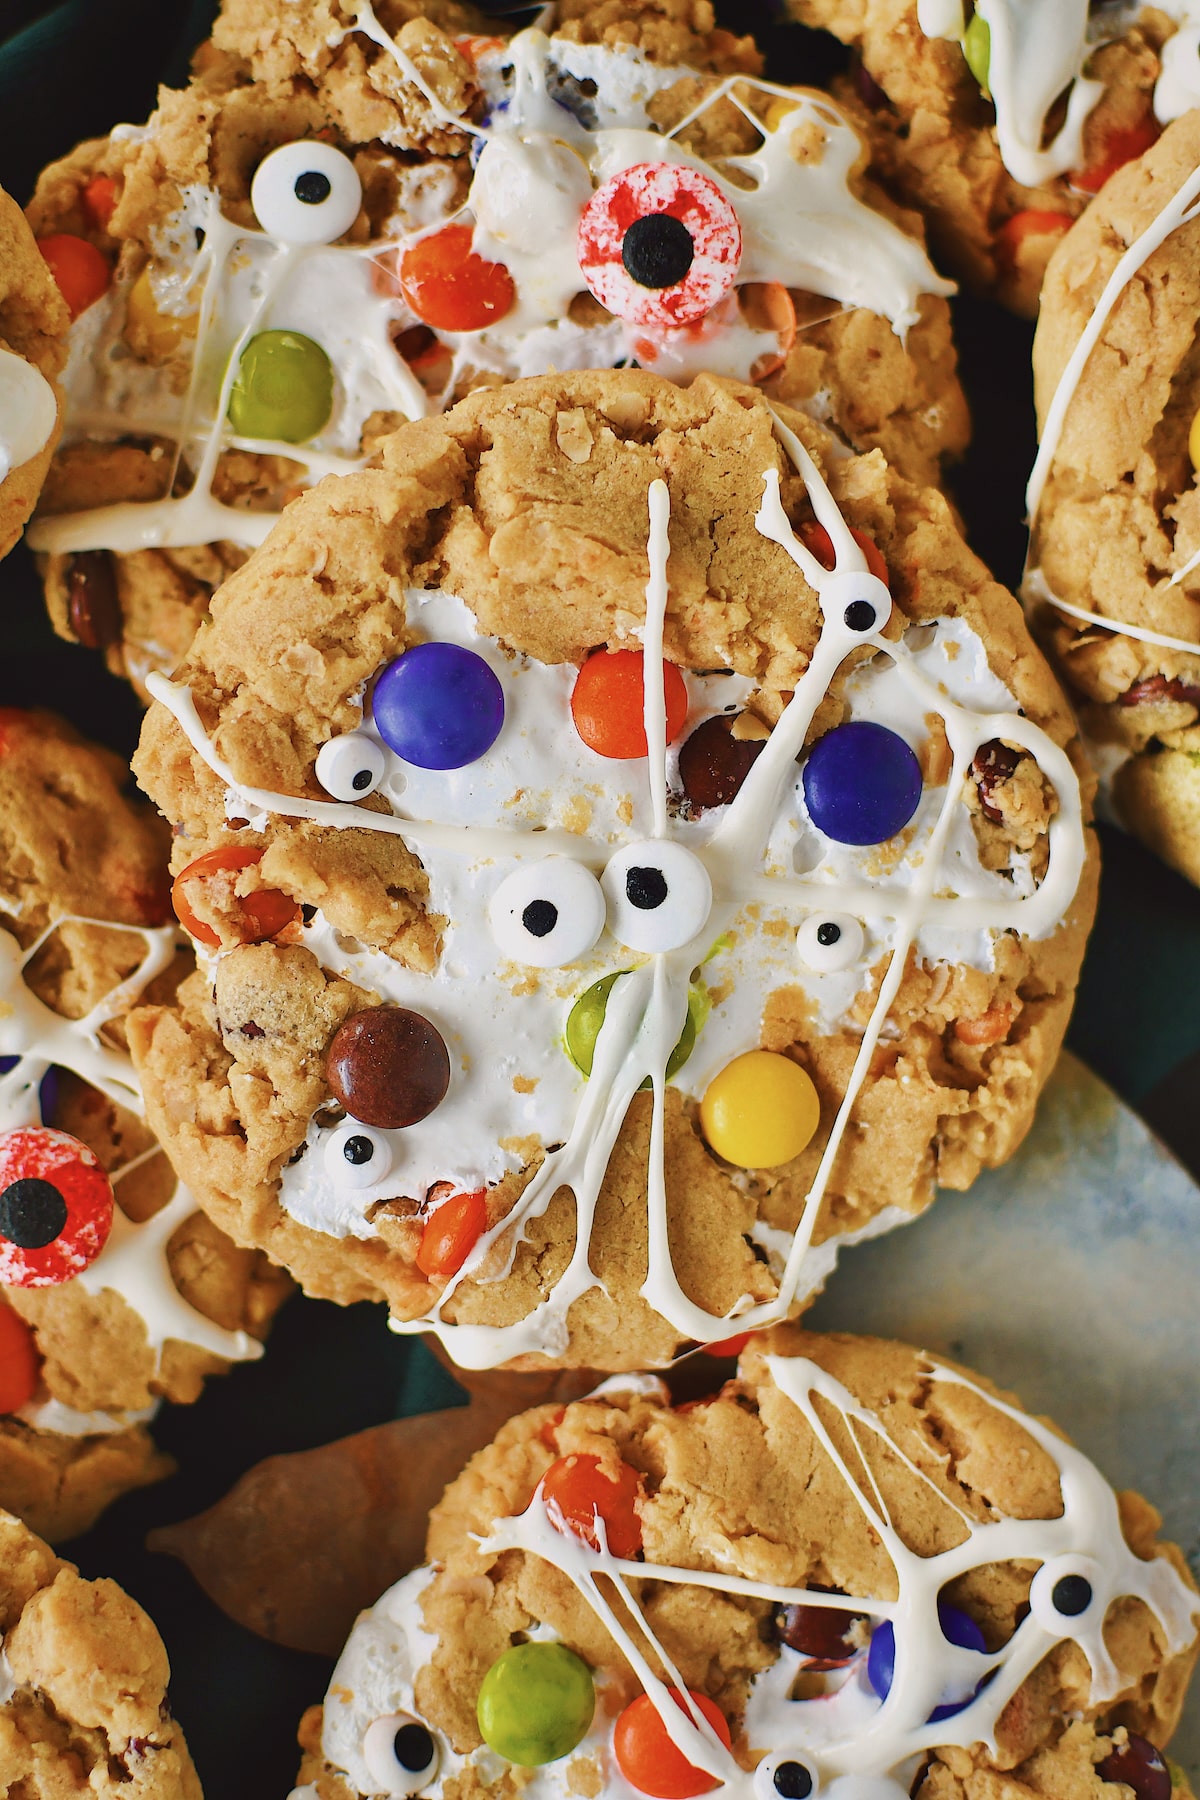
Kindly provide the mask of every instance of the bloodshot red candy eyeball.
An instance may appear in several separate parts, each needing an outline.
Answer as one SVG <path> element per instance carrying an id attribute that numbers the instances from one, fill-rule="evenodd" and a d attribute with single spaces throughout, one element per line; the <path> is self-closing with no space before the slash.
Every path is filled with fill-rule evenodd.
<path id="1" fill-rule="evenodd" d="M 62 1131 L 40 1127 L 22 1127 L 0 1134 L 0 1285 L 19 1287 L 48 1287 L 63 1284 L 93 1263 L 104 1247 L 112 1225 L 114 1201 L 110 1181 L 93 1152 L 79 1140 Z"/>
<path id="2" fill-rule="evenodd" d="M 703 318 L 733 286 L 742 253 L 742 234 L 736 211 L 712 178 L 685 165 L 641 162 L 604 181 L 581 213 L 578 235 L 578 261 L 589 290 L 602 305 L 628 323 L 646 326 L 683 326 Z"/>

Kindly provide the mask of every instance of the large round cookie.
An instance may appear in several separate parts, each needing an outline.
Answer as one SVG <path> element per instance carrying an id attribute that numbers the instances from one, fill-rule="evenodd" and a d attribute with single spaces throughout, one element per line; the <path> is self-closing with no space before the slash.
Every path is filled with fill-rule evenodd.
<path id="1" fill-rule="evenodd" d="M 941 455 L 962 449 L 967 431 L 942 280 L 922 251 L 919 224 L 863 179 L 864 143 L 826 97 L 761 81 L 753 42 L 713 29 L 708 7 L 565 6 L 552 36 L 532 28 L 505 40 L 486 19 L 458 6 L 266 7 L 240 0 L 223 11 L 190 89 L 166 92 L 147 127 L 86 145 L 44 173 L 29 213 L 40 237 L 67 238 L 95 260 L 96 295 L 72 326 L 65 434 L 32 542 L 48 553 L 47 594 L 57 630 L 100 649 L 137 682 L 181 657 L 214 587 L 266 534 L 284 501 L 325 472 L 355 468 L 391 425 L 441 409 L 471 387 L 544 371 L 637 362 L 683 380 L 700 369 L 763 381 L 776 396 L 832 419 L 858 449 L 878 445 L 913 479 L 936 480 Z"/>
<path id="2" fill-rule="evenodd" d="M 721 1393 L 677 1408 L 653 1379 L 614 1380 L 568 1408 L 541 1407 L 512 1420 L 449 1488 L 430 1518 L 428 1560 L 360 1616 L 334 1672 L 324 1706 L 304 1720 L 300 1800 L 359 1800 L 360 1796 L 591 1795 L 853 1800 L 950 1800 L 993 1793 L 1069 1800 L 1144 1800 L 1189 1790 L 1158 1752 L 1175 1727 L 1195 1652 L 1200 1605 L 1178 1549 L 1156 1541 L 1157 1514 L 1135 1493 L 1116 1495 L 1080 1451 L 979 1378 L 898 1344 L 781 1329 L 754 1340 Z"/>
<path id="3" fill-rule="evenodd" d="M 82 1532 L 115 1496 L 170 1471 L 146 1426 L 162 1399 L 195 1401 L 205 1377 L 253 1356 L 289 1284 L 261 1255 L 238 1248 L 200 1212 L 173 1175 L 145 1122 L 138 1084 L 125 1047 L 124 1016 L 136 999 L 172 994 L 188 964 L 178 952 L 166 897 L 166 844 L 160 821 L 121 792 L 128 775 L 118 758 L 86 743 L 52 715 L 4 709 L 0 714 L 0 949 L 4 964 L 0 1004 L 0 1504 L 55 1541 Z"/>
<path id="4" fill-rule="evenodd" d="M 12 548 L 34 507 L 50 465 L 59 430 L 59 395 L 56 383 L 66 359 L 64 339 L 68 323 L 66 307 L 18 204 L 0 189 L 0 557 Z"/>
<path id="5" fill-rule="evenodd" d="M 884 1229 L 1008 1155 L 1023 1134 L 1062 1037 L 1094 898 L 1094 868 L 1068 713 L 1014 603 L 965 547 L 945 503 L 796 413 L 776 416 L 757 392 L 702 377 L 687 391 L 643 372 L 549 377 L 472 396 L 440 420 L 405 426 L 384 447 L 382 468 L 325 483 L 293 505 L 260 552 L 225 585 L 174 683 L 158 677 L 135 769 L 173 824 L 177 907 L 206 952 L 175 1004 L 137 1011 L 130 1032 L 152 1123 L 204 1207 L 240 1242 L 259 1244 L 320 1296 L 386 1298 L 398 1324 L 438 1331 L 461 1363 L 539 1356 L 611 1369 L 665 1361 L 688 1339 L 711 1340 L 788 1313 L 825 1278 L 839 1241 Z M 640 674 L 666 653 L 666 707 Z"/>
<path id="6" fill-rule="evenodd" d="M 1114 179 L 1056 252 L 1048 271 L 1034 353 L 1041 445 L 1029 492 L 1033 529 L 1025 591 L 1077 702 L 1113 810 L 1120 821 L 1194 882 L 1200 882 L 1200 502 L 1195 476 L 1200 453 L 1200 375 L 1194 338 L 1200 307 L 1200 228 L 1193 217 L 1200 188 L 1200 112 L 1193 111 L 1172 125 L 1153 149 Z"/>
<path id="7" fill-rule="evenodd" d="M 13 1516 L 0 1511 L 0 1791 L 14 1800 L 62 1800 L 85 1793 L 93 1800 L 199 1800 L 202 1791 L 182 1734 L 172 1717 L 167 1692 L 170 1671 L 165 1650 L 151 1618 L 110 1579 L 86 1580 Z"/>
<path id="8" fill-rule="evenodd" d="M 875 170 L 901 198 L 924 213 L 938 257 L 974 287 L 1033 317 L 1046 261 L 1066 230 L 1113 173 L 1152 144 L 1164 125 L 1200 103 L 1200 12 L 1191 0 L 1149 5 L 1061 0 L 894 0 L 788 0 L 794 16 L 832 31 L 862 57 L 856 79 L 844 83 L 844 97 L 858 96 L 860 121 L 871 134 Z"/>

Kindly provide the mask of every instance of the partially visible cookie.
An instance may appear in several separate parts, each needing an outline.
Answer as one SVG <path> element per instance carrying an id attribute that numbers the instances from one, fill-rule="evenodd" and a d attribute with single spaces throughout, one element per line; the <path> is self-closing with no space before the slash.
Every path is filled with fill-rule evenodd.
<path id="1" fill-rule="evenodd" d="M 259 1340 L 290 1285 L 262 1257 L 236 1247 L 200 1213 L 175 1178 L 145 1121 L 140 1093 L 125 1045 L 124 1015 L 138 998 L 171 995 L 187 966 L 169 924 L 162 822 L 123 792 L 128 777 L 119 757 L 88 744 L 51 714 L 0 711 L 0 1423 L 0 1503 L 56 1541 L 85 1530 L 113 1497 L 170 1471 L 146 1427 L 161 1400 L 194 1401 L 206 1376 L 261 1353 Z"/>
<path id="2" fill-rule="evenodd" d="M 943 280 L 924 255 L 920 222 L 866 177 L 863 139 L 827 96 L 762 81 L 755 45 L 714 27 L 708 4 L 567 6 L 550 37 L 537 28 L 501 37 L 498 22 L 451 5 L 272 7 L 240 0 L 224 9 L 189 89 L 164 92 L 146 128 L 86 144 L 44 172 L 29 212 L 40 238 L 73 242 L 96 273 L 91 302 L 72 324 L 65 435 L 34 531 L 56 630 L 106 653 L 110 667 L 138 682 L 182 657 L 215 587 L 261 542 L 285 503 L 323 474 L 362 466 L 391 426 L 445 408 L 471 389 L 545 371 L 638 364 L 685 381 L 700 369 L 761 382 L 770 394 L 832 423 L 857 450 L 879 446 L 909 478 L 931 483 L 968 437 Z"/>
<path id="3" fill-rule="evenodd" d="M 1200 227 L 1193 214 L 1200 187 L 1200 110 L 1172 123 L 1156 146 L 1113 179 L 1056 251 L 1047 274 L 1033 358 L 1042 441 L 1029 496 L 1033 528 L 1025 593 L 1065 680 L 1070 685 L 1115 817 L 1190 879 L 1200 884 L 1200 441 L 1200 363 L 1195 324 L 1200 314 Z"/>
<path id="4" fill-rule="evenodd" d="M 1144 5 L 1070 0 L 914 0 L 788 0 L 793 15 L 854 45 L 859 62 L 855 75 L 836 86 L 872 139 L 874 172 L 901 198 L 924 214 L 937 256 L 978 291 L 993 295 L 1018 312 L 1034 317 L 1046 262 L 1065 231 L 1115 171 L 1152 145 L 1164 125 L 1200 103 L 1200 17 L 1186 0 Z"/>
<path id="5" fill-rule="evenodd" d="M 170 1672 L 166 1652 L 151 1618 L 111 1579 L 85 1580 L 14 1516 L 0 1511 L 0 1791 L 18 1800 L 61 1800 L 86 1793 L 90 1800 L 201 1800 L 201 1789 L 181 1730 L 171 1716 L 167 1691 Z"/>
<path id="6" fill-rule="evenodd" d="M 456 1360 L 637 1368 L 794 1310 L 827 1276 L 839 1243 L 883 1230 L 1012 1153 L 1060 1045 L 1093 905 L 1095 868 L 1071 718 L 1018 609 L 964 545 L 945 500 L 753 390 L 702 376 L 687 390 L 642 371 L 550 376 L 472 395 L 441 418 L 403 427 L 383 447 L 381 468 L 326 482 L 296 502 L 259 552 L 225 586 L 174 683 L 158 678 L 136 763 L 138 778 L 173 823 L 177 907 L 203 957 L 172 1003 L 141 1007 L 129 1023 L 152 1123 L 203 1206 L 237 1241 L 260 1246 L 321 1297 L 387 1299 L 397 1324 L 440 1332 Z"/>
<path id="7" fill-rule="evenodd" d="M 19 206 L 0 189 L 0 558 L 12 548 L 36 503 L 50 465 L 59 430 L 59 391 L 56 383 L 66 359 L 67 308 Z"/>
<path id="8" fill-rule="evenodd" d="M 1158 1514 L 1135 1493 L 1114 1494 L 1098 1470 L 1058 1432 L 978 1377 L 898 1344 L 780 1328 L 753 1340 L 721 1392 L 675 1408 L 661 1382 L 615 1379 L 566 1409 L 544 1406 L 510 1421 L 449 1488 L 430 1518 L 427 1565 L 406 1576 L 355 1624 L 320 1709 L 305 1718 L 299 1800 L 400 1796 L 556 1800 L 567 1795 L 725 1796 L 725 1800 L 955 1799 L 993 1794 L 1081 1800 L 1185 1800 L 1189 1786 L 1160 1754 L 1177 1723 L 1195 1654 L 1200 1602 L 1179 1549 L 1157 1540 Z"/>

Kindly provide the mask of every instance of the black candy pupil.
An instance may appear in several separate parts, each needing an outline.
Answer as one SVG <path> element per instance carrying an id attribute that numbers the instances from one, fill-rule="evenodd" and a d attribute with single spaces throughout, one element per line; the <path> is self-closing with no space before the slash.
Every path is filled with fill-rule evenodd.
<path id="1" fill-rule="evenodd" d="M 363 791 L 370 786 L 372 778 L 372 770 L 364 768 L 356 772 L 352 778 L 352 787 L 357 791 Z"/>
<path id="2" fill-rule="evenodd" d="M 409 1773 L 417 1773 L 428 1767 L 433 1757 L 434 1745 L 429 1731 L 419 1724 L 411 1723 L 398 1728 L 394 1740 L 394 1752 L 398 1765 Z"/>
<path id="3" fill-rule="evenodd" d="M 310 170 L 302 173 L 295 179 L 294 192 L 297 199 L 307 205 L 317 205 L 326 200 L 331 192 L 331 184 L 329 179 L 322 171 Z"/>
<path id="4" fill-rule="evenodd" d="M 355 1166 L 362 1166 L 370 1161 L 374 1153 L 374 1147 L 370 1139 L 361 1135 L 354 1135 L 346 1140 L 342 1151 L 347 1162 Z"/>
<path id="5" fill-rule="evenodd" d="M 793 1761 L 786 1761 L 779 1764 L 773 1773 L 773 1785 L 782 1800 L 806 1800 L 812 1791 L 813 1783 L 811 1774 L 807 1767 L 801 1763 Z"/>
<path id="6" fill-rule="evenodd" d="M 20 1248 L 29 1249 L 43 1248 L 58 1238 L 67 1222 L 68 1209 L 61 1193 L 53 1184 L 43 1179 L 28 1177 L 12 1182 L 0 1194 L 0 1235 Z"/>
<path id="7" fill-rule="evenodd" d="M 646 215 L 634 220 L 625 232 L 622 244 L 622 262 L 631 279 L 640 286 L 650 289 L 662 289 L 681 283 L 690 269 L 694 255 L 694 245 L 690 233 L 681 221 L 666 213 Z"/>
<path id="8" fill-rule="evenodd" d="M 876 622 L 875 606 L 869 600 L 855 600 L 845 609 L 844 620 L 848 628 L 858 632 L 864 632 L 871 629 Z"/>
<path id="9" fill-rule="evenodd" d="M 634 866 L 629 869 L 626 876 L 626 893 L 631 904 L 640 910 L 654 910 L 663 904 L 668 895 L 668 884 L 662 871 L 654 866 Z"/>
<path id="10" fill-rule="evenodd" d="M 1087 1580 L 1082 1575 L 1068 1575 L 1061 1578 L 1052 1588 L 1052 1600 L 1057 1611 L 1068 1617 L 1075 1617 L 1086 1611 L 1092 1602 L 1093 1591 Z"/>
<path id="11" fill-rule="evenodd" d="M 557 907 L 550 901 L 543 899 L 538 899 L 529 903 L 522 912 L 522 922 L 526 930 L 533 936 L 539 939 L 546 937 L 552 932 L 557 924 L 559 915 Z"/>
<path id="12" fill-rule="evenodd" d="M 842 934 L 841 928 L 837 924 L 830 921 L 825 921 L 818 926 L 816 933 L 817 942 L 823 947 L 832 947 L 840 941 Z"/>

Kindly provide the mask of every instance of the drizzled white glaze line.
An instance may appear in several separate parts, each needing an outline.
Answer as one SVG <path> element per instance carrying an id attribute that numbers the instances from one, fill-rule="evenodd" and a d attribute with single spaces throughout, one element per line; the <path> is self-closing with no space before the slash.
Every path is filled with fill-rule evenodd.
<path id="1" fill-rule="evenodd" d="M 1066 614 L 1080 622 L 1096 626 L 1116 635 L 1126 637 L 1158 647 L 1191 655 L 1200 655 L 1200 640 L 1179 638 L 1147 628 L 1114 620 L 1068 603 L 1055 594 L 1041 570 L 1033 569 L 1023 583 L 1022 593 L 1026 601 L 1045 602 L 1059 612 Z M 1176 585 L 1200 560 L 1199 551 L 1188 565 L 1174 576 L 1170 585 Z"/>
<path id="2" fill-rule="evenodd" d="M 12 351 L 0 349 L 0 482 L 43 449 L 53 433 L 57 417 L 57 403 L 53 388 L 35 365 Z"/>
<path id="3" fill-rule="evenodd" d="M 670 551 L 669 538 L 670 494 L 665 482 L 657 477 L 648 490 L 649 530 L 647 553 L 651 572 L 645 590 L 646 612 L 641 634 L 643 649 L 643 719 L 647 746 L 646 769 L 654 834 L 659 839 L 668 836 L 665 684 L 662 671 L 665 616 L 668 595 L 667 566 Z"/>

